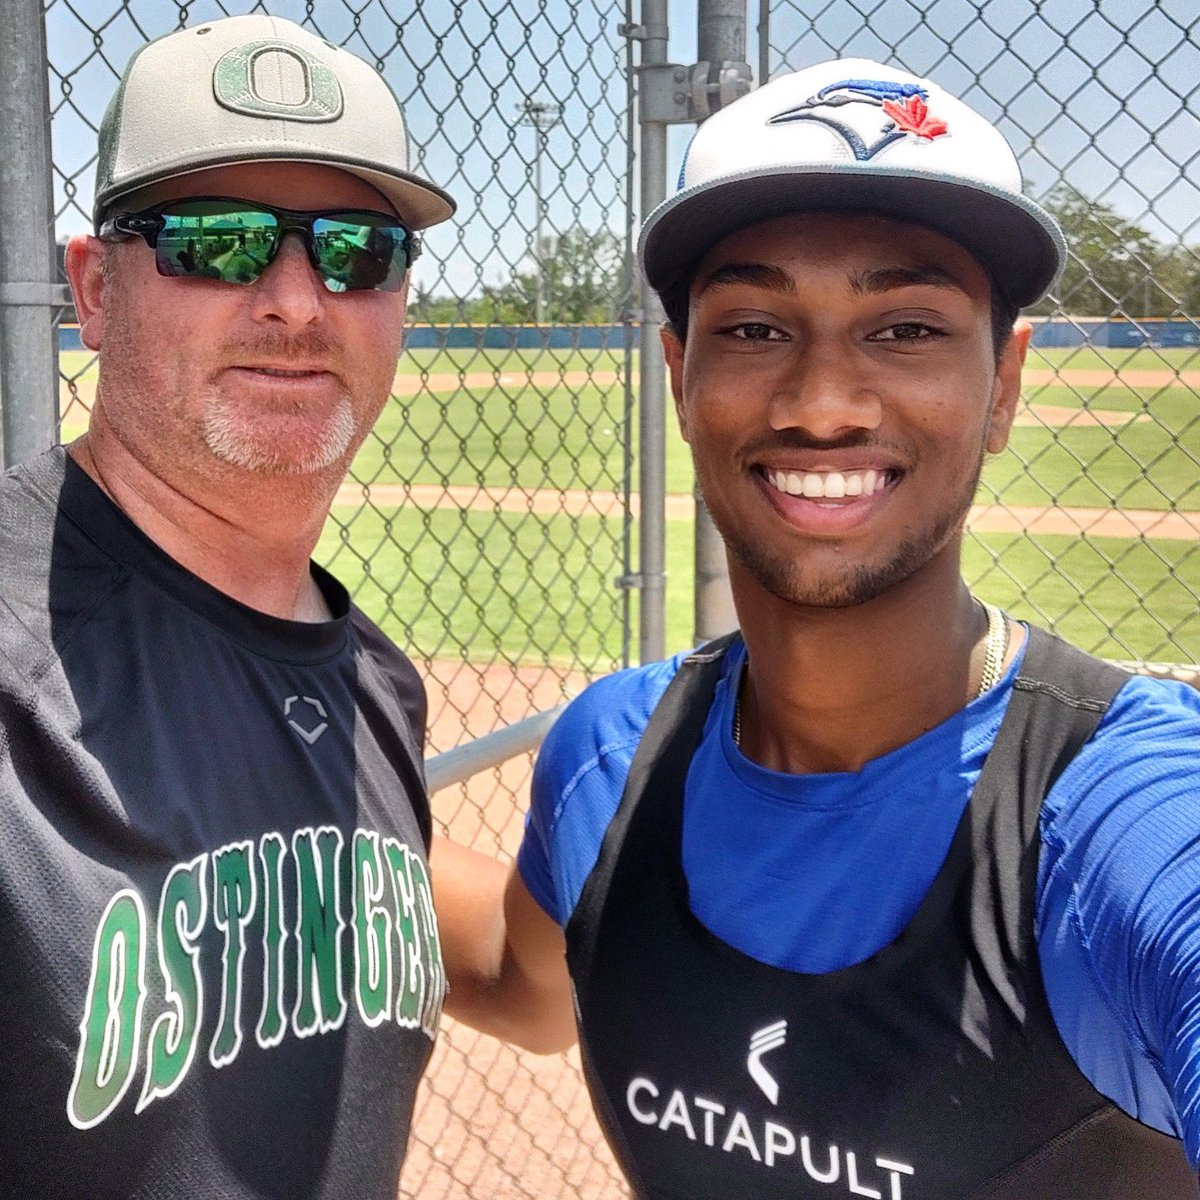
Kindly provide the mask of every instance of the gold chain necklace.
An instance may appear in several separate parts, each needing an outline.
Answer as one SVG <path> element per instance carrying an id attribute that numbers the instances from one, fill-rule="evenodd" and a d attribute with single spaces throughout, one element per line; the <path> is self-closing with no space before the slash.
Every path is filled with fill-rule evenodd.
<path id="1" fill-rule="evenodd" d="M 985 645 L 984 665 L 979 688 L 974 699 L 979 699 L 999 681 L 1007 652 L 1009 635 L 1008 622 L 1001 610 L 995 606 L 977 599 L 987 618 L 987 633 Z M 742 727 L 741 678 L 739 678 L 738 692 L 735 698 L 732 732 L 734 744 L 740 749 Z M 743 676 L 748 663 L 748 658 L 743 667 Z"/>
<path id="2" fill-rule="evenodd" d="M 985 648 L 984 666 L 979 689 L 975 698 L 980 698 L 999 681 L 1008 647 L 1008 622 L 1000 609 L 986 602 L 977 600 L 986 613 L 988 626 Z"/>

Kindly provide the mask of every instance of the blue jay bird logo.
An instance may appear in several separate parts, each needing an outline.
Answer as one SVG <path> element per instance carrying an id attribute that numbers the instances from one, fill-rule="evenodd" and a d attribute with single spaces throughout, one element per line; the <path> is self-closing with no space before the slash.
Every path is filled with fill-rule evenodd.
<path id="1" fill-rule="evenodd" d="M 780 112 L 768 121 L 771 126 L 804 121 L 817 122 L 835 130 L 849 146 L 858 161 L 868 161 L 887 146 L 907 136 L 930 141 L 949 132 L 946 122 L 929 114 L 928 91 L 919 84 L 863 79 L 846 79 L 827 85 L 803 103 Z M 885 118 L 879 125 L 877 139 L 869 144 L 858 128 L 834 115 L 837 109 L 851 105 L 867 105 L 881 110 Z"/>

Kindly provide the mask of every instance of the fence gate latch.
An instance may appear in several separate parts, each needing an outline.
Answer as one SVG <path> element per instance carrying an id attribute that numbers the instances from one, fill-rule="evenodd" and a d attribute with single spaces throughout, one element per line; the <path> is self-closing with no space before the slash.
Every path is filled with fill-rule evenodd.
<path id="1" fill-rule="evenodd" d="M 691 99 L 695 120 L 701 120 L 750 92 L 752 84 L 752 73 L 750 65 L 744 62 L 721 61 L 696 63 L 690 69 Z"/>
<path id="2" fill-rule="evenodd" d="M 675 64 L 653 64 L 638 68 L 639 121 L 643 124 L 680 124 L 700 121 L 751 90 L 752 72 L 749 63 L 721 61 L 717 62 L 699 62 L 690 66 Z"/>
<path id="3" fill-rule="evenodd" d="M 656 572 L 648 573 L 636 572 L 615 577 L 612 584 L 619 589 L 635 590 L 649 588 L 664 588 L 668 575 L 664 572 Z"/>

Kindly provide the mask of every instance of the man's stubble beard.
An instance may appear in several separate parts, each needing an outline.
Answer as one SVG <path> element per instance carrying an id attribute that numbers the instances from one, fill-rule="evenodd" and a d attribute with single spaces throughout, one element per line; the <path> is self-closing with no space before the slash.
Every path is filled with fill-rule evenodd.
<path id="1" fill-rule="evenodd" d="M 697 470 L 697 477 L 702 495 L 729 552 L 764 590 L 787 603 L 802 607 L 829 608 L 849 608 L 868 602 L 911 576 L 934 557 L 963 525 L 977 491 L 984 460 L 984 448 L 981 444 L 977 461 L 966 486 L 953 504 L 945 509 L 939 520 L 914 536 L 901 541 L 887 558 L 878 563 L 849 566 L 837 578 L 828 573 L 815 578 L 807 578 L 801 560 L 769 554 L 763 546 L 743 536 L 726 521 L 718 508 L 714 510 Z"/>
<path id="2" fill-rule="evenodd" d="M 202 434 L 205 444 L 215 457 L 223 463 L 248 471 L 269 476 L 296 476 L 317 474 L 344 459 L 353 446 L 357 432 L 352 403 L 345 388 L 318 437 L 306 445 L 299 445 L 296 440 L 285 443 L 242 419 L 225 404 L 217 388 L 212 387 L 204 405 Z"/>
<path id="3" fill-rule="evenodd" d="M 266 476 L 300 476 L 318 473 L 343 460 L 354 447 L 357 430 L 353 402 L 348 388 L 341 385 L 336 405 L 315 431 L 303 430 L 303 437 L 285 434 L 287 411 L 271 409 L 258 415 L 243 412 L 236 398 L 226 396 L 215 382 L 207 390 L 202 409 L 202 436 L 206 446 L 219 461 L 231 466 Z M 339 354 L 339 344 L 324 331 L 311 329 L 289 336 L 262 331 L 239 342 L 236 354 L 229 355 L 236 361 L 324 361 Z M 294 415 L 303 420 L 304 410 L 297 408 Z"/>

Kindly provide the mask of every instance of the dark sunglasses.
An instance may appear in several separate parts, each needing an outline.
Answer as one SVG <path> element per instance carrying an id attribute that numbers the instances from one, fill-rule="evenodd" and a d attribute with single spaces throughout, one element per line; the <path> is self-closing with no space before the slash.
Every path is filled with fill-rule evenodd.
<path id="1" fill-rule="evenodd" d="M 104 241 L 139 235 L 154 250 L 157 272 L 164 276 L 216 279 L 227 283 L 250 284 L 257 280 L 276 257 L 286 233 L 295 232 L 302 236 L 310 262 L 330 292 L 365 290 L 399 291 L 408 268 L 421 250 L 420 238 L 391 215 L 367 210 L 293 211 L 235 198 L 199 197 L 165 202 L 139 212 L 114 215 L 103 223 L 98 234 Z"/>

